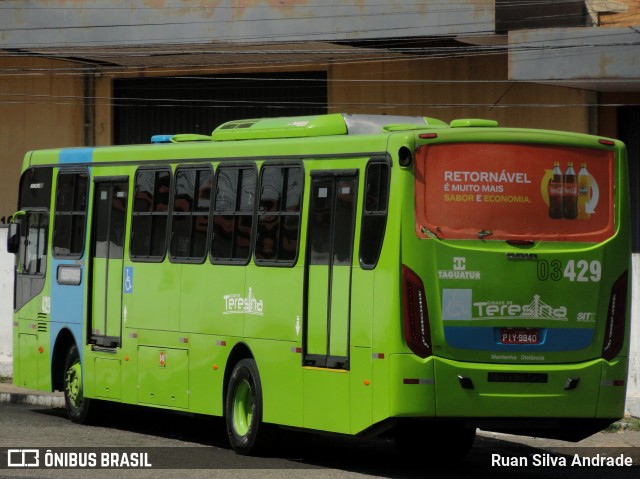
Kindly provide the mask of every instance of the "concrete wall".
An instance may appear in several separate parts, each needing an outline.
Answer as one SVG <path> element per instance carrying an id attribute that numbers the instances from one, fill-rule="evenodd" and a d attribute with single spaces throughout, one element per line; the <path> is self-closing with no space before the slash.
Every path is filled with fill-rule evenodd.
<path id="1" fill-rule="evenodd" d="M 640 418 L 640 254 L 634 254 L 632 259 L 633 263 L 632 288 L 632 313 L 631 336 L 630 366 L 628 375 L 627 404 L 626 402 L 627 413 Z"/>
<path id="2" fill-rule="evenodd" d="M 6 252 L 7 227 L 0 227 L 0 376 L 12 376 L 12 309 L 13 299 L 12 295 L 13 283 L 13 276 L 12 271 L 14 263 L 14 257 Z M 630 366 L 628 381 L 627 403 L 626 407 L 627 413 L 640 418 L 640 326 L 640 312 L 639 308 L 640 302 L 640 281 L 634 280 L 632 294 L 632 320 Z M 640 255 L 635 254 L 633 258 L 633 278 L 640 278 Z"/>
<path id="3" fill-rule="evenodd" d="M 509 31 L 510 71 L 509 78 L 516 81 L 551 83 L 556 82 L 574 87 L 597 91 L 622 91 L 637 92 L 639 88 L 640 70 L 640 60 L 638 56 L 637 32 L 632 28 L 554 28 L 533 30 Z"/>
<path id="4" fill-rule="evenodd" d="M 3 45 L 7 48 L 40 48 L 46 45 L 62 46 L 133 45 L 158 43 L 165 44 L 173 39 L 182 44 L 214 41 L 243 42 L 306 41 L 310 39 L 339 40 L 369 39 L 373 33 L 380 38 L 448 35 L 477 33 L 481 34 L 494 29 L 494 0 L 430 0 L 426 2 L 407 2 L 403 0 L 358 0 L 324 0 L 320 2 L 299 0 L 258 1 L 254 0 L 178 1 L 138 0 L 94 0 L 87 2 L 55 0 L 4 0 L 0 24 Z"/>
<path id="5" fill-rule="evenodd" d="M 14 257 L 6 252 L 6 246 L 8 228 L 4 227 L 0 227 L 0 377 L 8 377 L 12 376 L 12 326 L 13 300 L 13 275 Z"/>
<path id="6" fill-rule="evenodd" d="M 26 151 L 37 149 L 71 146 L 82 146 L 83 120 L 82 76 L 77 74 L 77 65 L 68 62 L 35 58 L 15 57 L 4 57 L 0 55 L 0 116 L 0 218 L 12 216 L 17 207 L 18 189 L 21 165 Z"/>

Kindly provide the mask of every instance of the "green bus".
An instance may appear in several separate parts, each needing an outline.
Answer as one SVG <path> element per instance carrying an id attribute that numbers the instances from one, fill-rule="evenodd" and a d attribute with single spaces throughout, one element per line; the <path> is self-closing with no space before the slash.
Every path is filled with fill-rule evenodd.
<path id="1" fill-rule="evenodd" d="M 464 455 L 471 447 L 477 428 L 577 440 L 595 432 L 623 416 L 628 365 L 630 286 L 630 219 L 625 146 L 618 141 L 590 135 L 544 130 L 503 128 L 491 120 L 465 119 L 448 123 L 425 117 L 332 114 L 315 116 L 232 121 L 217 127 L 211 136 L 177 135 L 154 139 L 155 144 L 34 151 L 25 155 L 17 209 L 6 246 L 15 256 L 14 383 L 25 388 L 64 391 L 69 419 L 81 424 L 109 411 L 104 406 L 114 402 L 224 417 L 232 448 L 242 454 L 256 453 L 280 427 L 359 436 L 390 435 L 404 453 Z"/>

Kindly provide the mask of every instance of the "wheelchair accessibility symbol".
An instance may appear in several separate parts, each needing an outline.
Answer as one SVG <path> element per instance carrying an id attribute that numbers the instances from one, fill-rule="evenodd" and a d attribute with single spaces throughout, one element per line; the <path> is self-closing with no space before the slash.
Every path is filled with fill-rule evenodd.
<path id="1" fill-rule="evenodd" d="M 133 289 L 133 267 L 125 267 L 125 273 L 123 285 L 123 292 L 126 294 L 131 294 Z"/>

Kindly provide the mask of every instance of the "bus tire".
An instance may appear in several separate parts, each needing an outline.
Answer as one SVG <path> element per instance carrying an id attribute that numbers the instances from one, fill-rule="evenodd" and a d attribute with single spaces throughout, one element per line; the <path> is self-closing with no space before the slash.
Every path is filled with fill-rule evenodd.
<path id="1" fill-rule="evenodd" d="M 263 408 L 262 390 L 257 365 L 253 359 L 243 359 L 235 365 L 229 379 L 225 403 L 225 421 L 230 444 L 236 453 L 244 455 L 254 455 L 263 450 L 266 443 L 270 428 L 262 422 Z"/>
<path id="2" fill-rule="evenodd" d="M 84 397 L 84 384 L 79 353 L 75 343 L 69 350 L 67 354 L 63 371 L 63 378 L 65 405 L 67 415 L 71 421 L 81 424 L 85 424 L 91 421 L 91 399 Z"/>

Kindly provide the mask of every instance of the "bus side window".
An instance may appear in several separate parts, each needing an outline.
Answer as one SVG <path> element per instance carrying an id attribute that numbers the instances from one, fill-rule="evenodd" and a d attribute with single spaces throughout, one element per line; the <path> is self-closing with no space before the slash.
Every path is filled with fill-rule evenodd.
<path id="1" fill-rule="evenodd" d="M 86 227 L 88 184 L 88 172 L 61 172 L 58 176 L 53 231 L 53 255 L 59 257 L 80 258 L 84 251 Z"/>
<path id="2" fill-rule="evenodd" d="M 159 170 L 141 169 L 136 173 L 134 199 L 132 214 L 130 253 L 133 260 L 138 261 L 162 261 L 165 255 L 171 174 L 168 169 Z"/>
<path id="3" fill-rule="evenodd" d="M 364 196 L 365 194 L 361 229 L 360 250 L 360 264 L 363 269 L 374 269 L 378 261 L 385 233 L 389 194 L 390 169 L 386 162 L 374 161 L 367 165 Z"/>
<path id="4" fill-rule="evenodd" d="M 297 257 L 300 225 L 301 204 L 303 185 L 303 169 L 299 166 L 274 166 L 266 165 L 262 169 L 255 250 L 256 265 L 294 265 Z"/>
<path id="5" fill-rule="evenodd" d="M 195 167 L 177 168 L 175 179 L 175 192 L 173 197 L 170 244 L 170 259 L 178 261 L 202 262 L 206 255 L 210 205 L 213 176 L 211 168 Z"/>
<path id="6" fill-rule="evenodd" d="M 246 264 L 249 260 L 251 252 L 251 237 L 253 226 L 253 214 L 256 191 L 256 171 L 254 166 L 222 166 L 217 169 L 216 180 L 216 192 L 213 211 L 213 234 L 211 242 L 211 262 L 220 263 Z"/>

